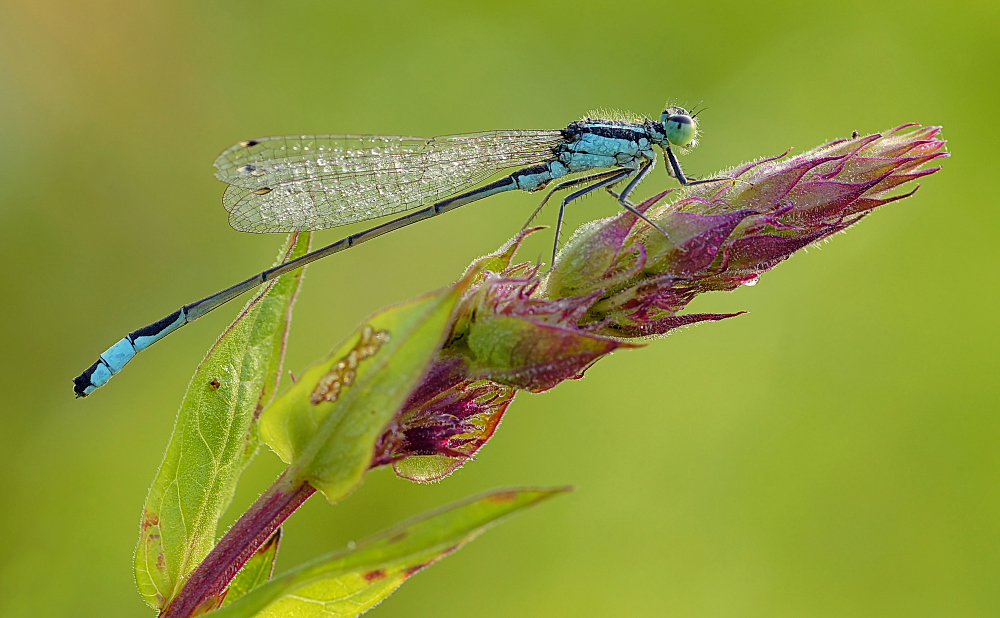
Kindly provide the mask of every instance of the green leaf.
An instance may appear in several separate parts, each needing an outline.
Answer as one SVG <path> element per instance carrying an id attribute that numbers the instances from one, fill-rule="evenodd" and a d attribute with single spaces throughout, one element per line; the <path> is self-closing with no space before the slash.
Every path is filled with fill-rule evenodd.
<path id="1" fill-rule="evenodd" d="M 299 616 L 348 618 L 359 615 L 383 600 L 410 576 L 469 542 L 505 516 L 568 490 L 567 488 L 495 491 L 419 517 L 367 540 L 346 551 L 325 556 L 297 568 L 248 593 L 232 604 L 210 614 L 214 618 L 273 618 Z"/>
<path id="2" fill-rule="evenodd" d="M 261 418 L 261 437 L 289 466 L 289 476 L 306 480 L 332 502 L 341 499 L 360 483 L 371 463 L 375 442 L 406 399 L 436 355 L 449 329 L 453 310 L 462 293 L 477 273 L 473 270 L 457 283 L 442 290 L 391 308 L 370 317 L 363 326 L 326 360 L 307 370 L 292 387 L 267 409 Z"/>
<path id="3" fill-rule="evenodd" d="M 290 323 L 291 308 L 302 277 L 301 269 L 267 284 L 248 303 L 212 348 L 195 372 L 181 405 L 171 439 L 146 501 L 135 559 L 135 576 L 141 594 L 149 605 L 161 610 L 179 591 L 186 577 L 209 552 L 214 544 L 217 522 L 232 498 L 239 477 L 256 452 L 259 442 L 256 424 L 264 400 L 273 396 L 280 373 L 285 335 Z M 309 234 L 291 235 L 279 259 L 290 259 L 308 252 Z"/>
<path id="4" fill-rule="evenodd" d="M 282 528 L 279 527 L 263 546 L 250 558 L 230 584 L 222 605 L 223 607 L 230 604 L 240 597 L 269 581 L 272 575 L 282 534 Z"/>

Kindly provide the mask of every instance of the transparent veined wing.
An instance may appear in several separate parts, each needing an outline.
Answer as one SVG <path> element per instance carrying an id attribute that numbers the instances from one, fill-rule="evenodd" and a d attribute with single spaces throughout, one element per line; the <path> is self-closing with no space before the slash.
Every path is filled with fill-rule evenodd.
<path id="1" fill-rule="evenodd" d="M 528 131 L 514 130 L 440 136 L 432 138 L 364 135 L 312 135 L 269 137 L 240 142 L 223 152 L 215 162 L 218 179 L 229 184 L 223 198 L 233 229 L 259 233 L 323 229 L 410 210 L 471 188 L 499 171 L 553 160 L 553 148 L 563 140 L 560 130 Z"/>

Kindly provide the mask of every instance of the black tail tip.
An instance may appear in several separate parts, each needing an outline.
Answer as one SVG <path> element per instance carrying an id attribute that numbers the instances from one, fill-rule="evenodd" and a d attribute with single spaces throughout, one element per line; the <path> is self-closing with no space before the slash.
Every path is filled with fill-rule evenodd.
<path id="1" fill-rule="evenodd" d="M 89 393 L 88 388 L 91 392 L 95 387 L 91 380 L 91 377 L 94 372 L 101 363 L 101 361 L 99 360 L 80 375 L 73 379 L 74 387 L 76 398 L 86 397 Z"/>
<path id="2" fill-rule="evenodd" d="M 73 379 L 74 385 L 74 392 L 76 398 L 86 397 L 87 395 L 86 389 L 91 386 L 89 378 L 84 374 L 81 375 Z"/>

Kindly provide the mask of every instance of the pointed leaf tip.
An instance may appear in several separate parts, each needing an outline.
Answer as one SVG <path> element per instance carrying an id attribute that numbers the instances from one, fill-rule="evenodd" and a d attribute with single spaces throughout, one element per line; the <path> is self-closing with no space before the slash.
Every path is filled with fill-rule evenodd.
<path id="1" fill-rule="evenodd" d="M 318 615 L 317 611 L 342 618 L 360 615 L 383 600 L 411 576 L 458 549 L 503 519 L 521 510 L 571 490 L 569 487 L 496 490 L 417 517 L 355 545 L 348 550 L 327 555 L 279 576 L 212 614 L 213 618 L 242 618 L 274 616 Z"/>

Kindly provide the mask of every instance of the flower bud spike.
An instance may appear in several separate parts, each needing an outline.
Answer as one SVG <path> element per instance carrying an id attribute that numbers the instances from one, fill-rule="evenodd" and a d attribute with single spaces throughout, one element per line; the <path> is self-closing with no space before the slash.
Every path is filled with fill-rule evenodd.
<path id="1" fill-rule="evenodd" d="M 800 250 L 826 240 L 852 226 L 879 207 L 913 195 L 917 188 L 898 194 L 896 188 L 940 170 L 927 165 L 948 154 L 938 128 L 910 124 L 881 133 L 836 140 L 794 156 L 765 157 L 720 173 L 717 182 L 688 181 L 684 190 L 662 193 L 635 205 L 609 189 L 625 208 L 614 216 L 582 225 L 567 241 L 546 273 L 533 263 L 513 264 L 514 251 L 531 229 L 522 232 L 498 252 L 475 261 L 473 268 L 482 270 L 462 298 L 450 335 L 423 381 L 379 441 L 371 465 L 393 465 L 398 475 L 423 482 L 443 477 L 473 458 L 492 435 L 517 390 L 543 391 L 569 379 L 578 379 L 595 361 L 616 350 L 639 346 L 639 339 L 666 335 L 680 327 L 732 318 L 743 313 L 682 314 L 686 306 L 699 294 L 754 285 L 765 272 Z M 683 176 L 669 161 L 668 170 Z"/>

